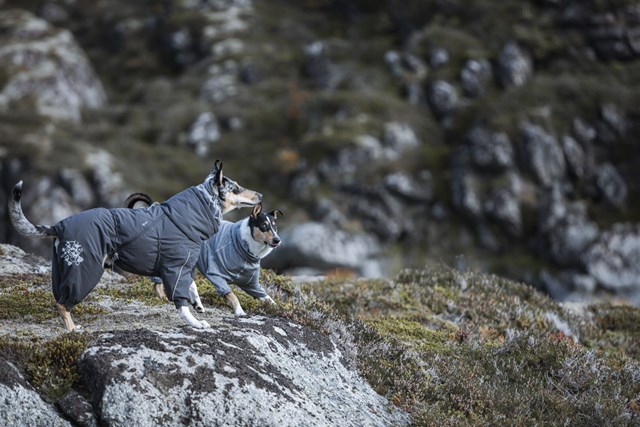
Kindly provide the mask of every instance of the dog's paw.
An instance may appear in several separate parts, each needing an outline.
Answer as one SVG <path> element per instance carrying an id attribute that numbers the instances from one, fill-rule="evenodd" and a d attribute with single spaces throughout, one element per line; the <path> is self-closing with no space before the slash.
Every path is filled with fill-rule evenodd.
<path id="1" fill-rule="evenodd" d="M 245 311 L 240 307 L 234 311 L 234 314 L 237 316 L 245 316 L 247 315 Z"/>
<path id="2" fill-rule="evenodd" d="M 198 329 L 208 328 L 209 324 L 205 321 L 200 321 L 195 318 L 191 313 L 188 307 L 183 306 L 178 309 L 178 313 L 180 317 L 184 320 L 191 326 Z"/>
<path id="3" fill-rule="evenodd" d="M 266 297 L 259 298 L 260 301 L 275 305 L 276 303 L 270 296 L 266 296 Z"/>
<path id="4" fill-rule="evenodd" d="M 211 328 L 210 324 L 206 321 L 202 320 L 201 322 L 200 320 L 201 328 L 202 329 L 207 329 Z"/>
<path id="5" fill-rule="evenodd" d="M 203 305 L 194 304 L 194 309 L 199 313 L 205 313 L 205 309 Z"/>

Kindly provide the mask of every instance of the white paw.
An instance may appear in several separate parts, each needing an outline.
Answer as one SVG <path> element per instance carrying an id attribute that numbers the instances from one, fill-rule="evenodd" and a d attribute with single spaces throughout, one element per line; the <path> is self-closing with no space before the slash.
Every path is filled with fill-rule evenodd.
<path id="1" fill-rule="evenodd" d="M 200 321 L 195 318 L 191 313 L 188 307 L 183 306 L 178 309 L 179 316 L 184 320 L 191 326 L 198 329 L 202 329 L 210 327 L 206 321 Z"/>
<path id="2" fill-rule="evenodd" d="M 204 313 L 205 311 L 205 309 L 202 304 L 200 304 L 195 306 L 195 310 L 199 313 Z"/>
<path id="3" fill-rule="evenodd" d="M 199 322 L 201 323 L 201 328 L 203 329 L 207 329 L 211 327 L 209 323 L 206 321 L 203 320 Z"/>
<path id="4" fill-rule="evenodd" d="M 246 312 L 240 307 L 239 308 L 235 310 L 234 314 L 237 316 L 246 316 Z"/>
<path id="5" fill-rule="evenodd" d="M 274 300 L 269 296 L 266 296 L 258 299 L 262 302 L 266 302 L 272 304 L 276 304 Z"/>

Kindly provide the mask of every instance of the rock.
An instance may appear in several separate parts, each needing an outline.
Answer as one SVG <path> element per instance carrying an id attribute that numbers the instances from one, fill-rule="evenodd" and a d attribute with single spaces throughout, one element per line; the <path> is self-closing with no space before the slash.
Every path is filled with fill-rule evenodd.
<path id="1" fill-rule="evenodd" d="M 512 167 L 514 162 L 514 155 L 512 145 L 507 134 L 500 132 L 492 132 L 481 126 L 476 126 L 468 133 L 467 138 L 470 148 L 471 159 L 478 168 L 495 172 L 499 172 Z"/>
<path id="2" fill-rule="evenodd" d="M 615 206 L 620 207 L 624 207 L 628 192 L 626 183 L 615 167 L 610 163 L 606 163 L 597 170 L 595 179 L 596 181 L 596 186 L 606 201 Z"/>
<path id="3" fill-rule="evenodd" d="M 399 240 L 406 232 L 414 231 L 410 218 L 403 209 L 402 204 L 395 198 L 382 188 L 375 186 L 363 186 L 356 183 L 349 186 L 344 186 L 340 189 L 348 194 L 348 199 L 347 205 L 350 214 L 359 218 L 365 229 L 384 241 L 390 242 Z"/>
<path id="4" fill-rule="evenodd" d="M 402 64 L 405 70 L 412 75 L 414 81 L 421 81 L 426 77 L 428 73 L 428 69 L 425 63 L 419 57 L 408 52 L 404 52 L 402 56 Z"/>
<path id="5" fill-rule="evenodd" d="M 318 425 L 371 426 L 405 425 L 409 422 L 405 414 L 391 408 L 388 402 L 376 393 L 345 362 L 344 356 L 328 336 L 280 319 L 254 317 L 200 333 L 193 331 L 154 332 L 147 330 L 119 331 L 102 335 L 87 348 L 78 365 L 86 387 L 91 392 L 94 406 L 100 408 L 101 423 L 111 426 L 129 426 L 182 425 L 186 420 L 193 426 L 283 426 Z"/>
<path id="6" fill-rule="evenodd" d="M 124 186 L 122 174 L 116 170 L 117 159 L 107 151 L 100 149 L 90 149 L 85 156 L 85 162 L 86 166 L 89 170 L 89 175 L 93 184 L 97 203 L 105 207 L 120 207 L 127 196 L 123 191 Z"/>
<path id="7" fill-rule="evenodd" d="M 0 418 L 4 426 L 24 426 L 71 427 L 71 424 L 60 416 L 55 410 L 55 408 L 43 401 L 36 391 L 31 387 L 15 366 L 0 356 Z"/>
<path id="8" fill-rule="evenodd" d="M 640 287 L 640 224 L 622 223 L 616 223 L 608 230 L 602 233 L 598 239 L 583 256 L 583 263 L 590 275 L 596 279 L 599 284 L 610 290 L 617 291 L 632 289 L 637 291 Z"/>
<path id="9" fill-rule="evenodd" d="M 601 106 L 600 112 L 603 122 L 618 136 L 623 136 L 629 126 L 626 119 L 624 111 L 622 110 L 616 105 L 612 103 L 608 103 Z"/>
<path id="10" fill-rule="evenodd" d="M 57 405 L 65 416 L 73 421 L 76 426 L 83 427 L 97 427 L 98 423 L 94 412 L 90 402 L 89 402 L 75 390 L 71 390 L 57 402 Z"/>
<path id="11" fill-rule="evenodd" d="M 433 197 L 432 177 L 429 171 L 425 170 L 420 173 L 419 180 L 416 182 L 411 176 L 404 172 L 398 172 L 388 175 L 384 178 L 384 185 L 390 192 L 399 196 L 410 202 L 417 203 L 425 203 L 431 200 Z"/>
<path id="12" fill-rule="evenodd" d="M 597 138 L 597 132 L 595 128 L 580 118 L 575 118 L 573 121 L 573 132 L 577 139 L 584 144 L 592 142 Z"/>
<path id="13" fill-rule="evenodd" d="M 525 52 L 515 43 L 508 43 L 503 49 L 498 59 L 498 79 L 503 87 L 518 86 L 522 86 L 528 82 L 533 75 L 533 65 L 530 56 Z"/>
<path id="14" fill-rule="evenodd" d="M 86 209 L 94 205 L 95 197 L 90 184 L 83 174 L 83 173 L 76 169 L 64 168 L 59 173 L 60 180 L 63 187 L 71 196 L 74 204 L 82 209 Z"/>
<path id="15" fill-rule="evenodd" d="M 264 267 L 280 270 L 290 269 L 300 267 L 309 267 L 317 270 L 324 271 L 339 268 L 349 269 L 359 271 L 366 261 L 379 253 L 379 244 L 375 239 L 366 234 L 356 234 L 347 232 L 329 225 L 316 222 L 305 222 L 283 230 L 279 233 L 285 244 L 262 261 Z"/>
<path id="16" fill-rule="evenodd" d="M 491 81 L 492 75 L 492 71 L 490 63 L 486 59 L 476 60 L 471 59 L 466 62 L 461 72 L 460 78 L 464 95 L 472 98 L 480 96 L 484 93 L 486 85 Z"/>
<path id="17" fill-rule="evenodd" d="M 0 66 L 6 79 L 0 93 L 0 107 L 7 108 L 10 103 L 22 103 L 32 98 L 38 113 L 52 118 L 80 122 L 82 109 L 87 108 L 99 108 L 105 105 L 107 101 L 104 89 L 84 53 L 77 44 L 69 31 L 56 29 L 43 20 L 25 11 L 18 10 L 0 11 Z"/>
<path id="18" fill-rule="evenodd" d="M 540 126 L 526 122 L 520 125 L 521 133 L 530 164 L 529 166 L 534 176 L 543 187 L 550 187 L 556 182 L 562 179 L 566 172 L 566 168 L 563 151 L 558 143 L 556 138 Z"/>
<path id="19" fill-rule="evenodd" d="M 335 68 L 328 56 L 326 44 L 320 41 L 316 41 L 308 45 L 304 48 L 305 62 L 304 68 L 306 75 L 314 81 L 316 85 L 322 89 L 335 89 L 339 81 Z"/>
<path id="20" fill-rule="evenodd" d="M 205 100 L 214 104 L 218 104 L 224 101 L 237 96 L 239 92 L 238 86 L 237 69 L 237 64 L 233 61 L 225 61 L 222 66 L 216 65 L 210 66 L 208 72 L 209 76 L 204 83 L 200 91 L 200 96 Z"/>
<path id="21" fill-rule="evenodd" d="M 599 58 L 603 60 L 632 60 L 640 57 L 640 9 L 635 4 L 624 7 L 620 6 L 616 7 L 615 13 L 597 14 L 584 15 L 579 18 L 579 25 L 585 26 L 586 37 L 589 43 L 593 48 Z"/>
<path id="22" fill-rule="evenodd" d="M 430 51 L 429 56 L 429 62 L 431 66 L 435 69 L 439 68 L 448 63 L 450 58 L 447 50 L 443 48 L 435 48 Z"/>
<path id="23" fill-rule="evenodd" d="M 482 204 L 479 192 L 480 180 L 471 173 L 468 169 L 455 167 L 452 180 L 452 200 L 455 207 L 464 214 L 473 219 L 477 219 L 481 217 L 482 213 Z"/>
<path id="24" fill-rule="evenodd" d="M 215 115 L 210 112 L 202 112 L 188 130 L 187 144 L 191 146 L 199 156 L 206 156 L 209 152 L 210 146 L 221 138 L 221 132 Z"/>
<path id="25" fill-rule="evenodd" d="M 568 169 L 572 176 L 580 180 L 584 178 L 589 168 L 587 161 L 587 157 L 583 148 L 575 139 L 570 136 L 565 135 L 562 139 L 562 147 Z"/>
<path id="26" fill-rule="evenodd" d="M 385 157 L 389 160 L 393 160 L 399 157 L 401 153 L 415 148 L 419 146 L 420 142 L 413 129 L 407 123 L 393 122 L 389 122 L 384 124 L 384 131 Z"/>
<path id="27" fill-rule="evenodd" d="M 539 249 L 543 254 L 548 255 L 552 261 L 561 266 L 581 266 L 581 259 L 586 249 L 599 237 L 599 228 L 595 222 L 589 220 L 586 202 L 578 202 L 567 203 L 558 187 L 554 187 L 543 199 L 539 213 L 538 227 L 545 240 L 543 247 Z"/>
<path id="28" fill-rule="evenodd" d="M 458 105 L 459 99 L 458 93 L 453 85 L 443 80 L 437 80 L 431 84 L 428 93 L 428 97 L 429 103 L 434 114 L 439 120 L 448 120 L 456 109 Z"/>
<path id="29" fill-rule="evenodd" d="M 518 237 L 522 235 L 522 216 L 519 202 L 516 195 L 507 189 L 501 188 L 493 192 L 484 204 L 484 210 L 488 217 L 497 221 L 505 230 L 509 236 Z"/>
<path id="30" fill-rule="evenodd" d="M 403 77 L 403 69 L 401 61 L 401 55 L 396 51 L 391 50 L 385 53 L 384 59 L 387 66 L 392 74 L 396 77 Z"/>

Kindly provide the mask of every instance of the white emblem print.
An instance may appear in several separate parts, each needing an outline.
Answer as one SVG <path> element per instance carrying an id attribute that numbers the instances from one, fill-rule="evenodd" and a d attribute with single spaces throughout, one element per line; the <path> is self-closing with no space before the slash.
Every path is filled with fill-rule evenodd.
<path id="1" fill-rule="evenodd" d="M 67 241 L 63 249 L 62 250 L 63 258 L 66 262 L 68 266 L 75 265 L 79 265 L 84 260 L 81 254 L 83 250 L 82 246 L 76 241 Z"/>

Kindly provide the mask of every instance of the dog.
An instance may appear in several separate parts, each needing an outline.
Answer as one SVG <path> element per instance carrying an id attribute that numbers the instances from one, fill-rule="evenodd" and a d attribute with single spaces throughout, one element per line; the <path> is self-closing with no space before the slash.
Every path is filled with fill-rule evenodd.
<path id="1" fill-rule="evenodd" d="M 223 221 L 218 232 L 201 246 L 200 254 L 196 267 L 213 285 L 220 296 L 224 298 L 233 309 L 235 314 L 239 316 L 246 315 L 237 297 L 229 287 L 229 283 L 234 284 L 253 297 L 262 301 L 274 303 L 273 299 L 269 296 L 259 282 L 260 268 L 260 260 L 268 255 L 273 250 L 282 244 L 278 231 L 277 219 L 284 214 L 278 208 L 269 212 L 263 211 L 262 202 L 254 207 L 252 214 L 248 217 L 235 223 Z M 127 199 L 124 205 L 132 208 L 149 206 L 153 204 L 151 198 L 143 193 L 133 193 Z M 194 281 L 191 286 L 194 291 L 194 306 L 199 313 L 205 310 L 198 293 L 196 285 Z M 154 292 L 161 298 L 165 298 L 160 284 L 154 283 Z"/>
<path id="2" fill-rule="evenodd" d="M 277 217 L 284 214 L 278 209 L 267 212 L 262 211 L 262 204 L 258 204 L 254 208 L 252 213 L 249 217 L 234 223 L 223 221 L 218 233 L 204 243 L 201 248 L 199 258 L 196 265 L 199 271 L 212 283 L 219 295 L 223 297 L 234 310 L 235 315 L 242 316 L 246 315 L 237 297 L 229 287 L 229 283 L 235 284 L 248 294 L 261 301 L 274 302 L 259 283 L 260 271 L 260 260 L 268 255 L 283 243 L 278 235 Z M 193 281 L 192 286 L 197 290 Z"/>
<path id="3" fill-rule="evenodd" d="M 202 243 L 212 237 L 219 229 L 223 214 L 239 207 L 251 207 L 261 203 L 262 195 L 256 191 L 245 189 L 236 182 L 223 175 L 223 163 L 217 159 L 203 183 L 178 193 L 163 203 L 144 209 L 115 208 L 111 209 L 99 208 L 88 210 L 68 217 L 54 225 L 34 225 L 25 216 L 21 208 L 22 180 L 15 186 L 9 202 L 9 213 L 12 224 L 20 234 L 27 237 L 54 238 L 52 262 L 52 288 L 59 313 L 67 330 L 71 331 L 76 329 L 70 313 L 73 307 L 81 302 L 96 286 L 104 271 L 103 266 L 106 258 L 110 257 L 117 267 L 134 274 L 161 277 L 166 295 L 174 304 L 180 317 L 194 328 L 209 328 L 208 322 L 198 320 L 190 313 L 189 304 L 194 304 L 198 289 L 193 285 L 193 274 Z"/>

